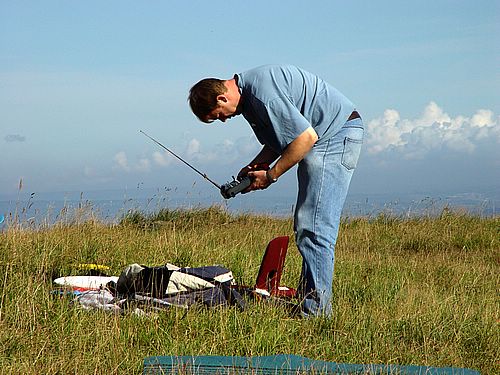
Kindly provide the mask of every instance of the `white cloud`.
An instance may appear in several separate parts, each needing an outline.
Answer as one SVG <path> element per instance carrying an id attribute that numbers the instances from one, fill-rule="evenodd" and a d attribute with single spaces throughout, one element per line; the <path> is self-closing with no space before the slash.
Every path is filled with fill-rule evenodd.
<path id="1" fill-rule="evenodd" d="M 447 114 L 435 102 L 430 102 L 426 107 L 420 117 L 416 119 L 402 119 L 397 111 L 392 109 L 386 110 L 381 118 L 377 118 L 368 122 L 366 140 L 368 152 L 372 154 L 382 153 L 386 151 L 395 151 L 405 158 L 410 159 L 417 159 L 423 157 L 433 150 L 447 150 L 457 152 L 474 153 L 479 141 L 486 138 L 500 144 L 499 122 L 491 110 L 481 109 L 470 117 L 460 115 L 454 118 Z"/>
<path id="2" fill-rule="evenodd" d="M 124 151 L 120 151 L 112 158 L 115 162 L 115 169 L 122 170 L 126 172 L 149 172 L 151 169 L 151 164 L 149 158 L 141 158 L 135 163 L 131 165 L 129 164 L 127 155 Z"/>
<path id="3" fill-rule="evenodd" d="M 162 167 L 165 167 L 171 164 L 172 160 L 172 156 L 166 152 L 161 152 L 157 151 L 153 153 L 152 157 L 154 162 L 158 165 Z"/>
<path id="4" fill-rule="evenodd" d="M 472 116 L 459 115 L 453 118 L 434 102 L 430 102 L 424 109 L 419 117 L 414 119 L 404 119 L 396 109 L 386 109 L 381 117 L 367 122 L 366 142 L 366 150 L 369 154 L 381 156 L 380 163 L 387 155 L 391 160 L 400 159 L 423 159 L 437 153 L 445 153 L 468 154 L 477 153 L 481 143 L 488 142 L 497 145 L 500 141 L 499 119 L 492 111 L 484 109 L 477 110 Z M 234 140 L 224 139 L 219 143 L 210 145 L 196 138 L 192 138 L 185 144 L 184 151 L 177 154 L 196 168 L 205 169 L 207 165 L 234 168 L 236 164 L 244 164 L 253 158 L 260 150 L 260 146 L 253 135 L 238 138 Z M 127 172 L 150 172 L 153 166 L 165 168 L 169 166 L 174 162 L 174 157 L 166 152 L 155 151 L 149 158 L 145 157 L 130 161 L 125 152 L 121 151 L 114 156 L 115 168 Z"/>
<path id="5" fill-rule="evenodd" d="M 444 113 L 444 111 L 434 102 L 430 102 L 424 110 L 422 116 L 414 122 L 416 127 L 429 127 L 436 123 L 441 124 L 446 123 L 450 123 L 451 119 L 448 114 Z"/>
<path id="6" fill-rule="evenodd" d="M 186 153 L 188 157 L 192 157 L 196 156 L 196 154 L 200 153 L 200 142 L 196 139 L 191 139 L 188 144 L 187 148 Z"/>
<path id="7" fill-rule="evenodd" d="M 471 121 L 471 125 L 474 127 L 490 127 L 495 125 L 495 121 L 493 118 L 493 112 L 489 110 L 481 109 L 476 112 L 476 114 L 472 117 Z"/>
<path id="8" fill-rule="evenodd" d="M 151 164 L 148 158 L 140 158 L 135 168 L 136 170 L 142 172 L 149 172 L 151 169 Z"/>
<path id="9" fill-rule="evenodd" d="M 127 157 L 125 152 L 124 151 L 120 151 L 113 158 L 118 168 L 128 172 L 130 171 L 130 166 L 129 168 Z"/>
<path id="10" fill-rule="evenodd" d="M 195 167 L 200 166 L 205 166 L 208 164 L 215 165 L 227 165 L 240 162 L 245 163 L 254 156 L 258 152 L 260 148 L 254 137 L 240 137 L 234 141 L 228 139 L 224 139 L 219 143 L 207 146 L 195 137 L 188 141 L 183 152 L 178 154 L 182 158 L 189 163 L 192 163 Z M 152 156 L 153 163 L 161 167 L 166 167 L 170 165 L 174 159 L 171 155 L 167 153 L 155 152 Z"/>
<path id="11" fill-rule="evenodd" d="M 208 150 L 204 150 L 202 146 L 200 141 L 196 139 L 191 139 L 188 143 L 185 154 L 190 161 L 196 162 L 201 164 L 218 162 L 219 163 L 224 164 L 234 159 L 235 155 L 234 150 L 234 143 L 229 140 L 223 140 L 221 143 L 214 145 L 212 149 Z"/>
<path id="12" fill-rule="evenodd" d="M 206 150 L 199 140 L 193 140 L 190 142 L 191 146 L 187 149 L 197 152 L 192 152 L 190 155 L 191 160 L 201 163 L 216 163 L 219 165 L 230 165 L 236 163 L 244 164 L 250 160 L 258 153 L 262 146 L 257 141 L 254 136 L 246 136 L 238 138 L 235 140 L 223 139 L 221 142 L 211 146 L 209 150 Z"/>

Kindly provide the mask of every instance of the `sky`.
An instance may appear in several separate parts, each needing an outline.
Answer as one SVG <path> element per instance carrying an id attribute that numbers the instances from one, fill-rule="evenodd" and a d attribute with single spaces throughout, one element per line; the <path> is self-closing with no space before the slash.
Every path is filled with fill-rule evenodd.
<path id="1" fill-rule="evenodd" d="M 21 181 L 23 193 L 117 190 L 142 188 L 208 189 L 212 187 L 141 134 L 142 129 L 220 183 L 230 180 L 261 148 L 243 117 L 209 125 L 200 123 L 190 111 L 186 98 L 191 85 L 205 77 L 231 78 L 233 74 L 266 64 L 295 64 L 320 76 L 349 97 L 356 105 L 366 125 L 364 148 L 350 190 L 357 194 L 392 194 L 395 199 L 405 194 L 419 192 L 435 196 L 446 194 L 500 192 L 500 3 L 496 1 L 425 0 L 416 2 L 396 1 L 223 1 L 0 1 L 0 199 L 18 195 Z M 295 184 L 293 170 L 272 187 L 282 194 L 294 194 Z"/>

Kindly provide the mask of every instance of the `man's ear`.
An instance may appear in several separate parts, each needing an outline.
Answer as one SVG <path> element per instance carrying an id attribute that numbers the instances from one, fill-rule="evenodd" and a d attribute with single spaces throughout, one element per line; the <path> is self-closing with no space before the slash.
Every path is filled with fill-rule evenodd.
<path id="1" fill-rule="evenodd" d="M 228 100 L 226 96 L 222 94 L 220 95 L 218 95 L 216 99 L 218 100 L 216 101 L 221 101 L 225 103 L 227 103 Z"/>

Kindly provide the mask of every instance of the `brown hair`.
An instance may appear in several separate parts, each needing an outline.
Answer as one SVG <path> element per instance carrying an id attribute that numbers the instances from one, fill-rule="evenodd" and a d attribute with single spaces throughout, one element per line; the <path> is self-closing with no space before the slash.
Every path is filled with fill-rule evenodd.
<path id="1" fill-rule="evenodd" d="M 224 80 L 213 78 L 206 78 L 195 84 L 190 90 L 188 100 L 193 113 L 203 122 L 207 122 L 207 117 L 213 110 L 217 108 L 217 96 L 223 94 L 228 91 L 228 90 L 224 83 Z"/>

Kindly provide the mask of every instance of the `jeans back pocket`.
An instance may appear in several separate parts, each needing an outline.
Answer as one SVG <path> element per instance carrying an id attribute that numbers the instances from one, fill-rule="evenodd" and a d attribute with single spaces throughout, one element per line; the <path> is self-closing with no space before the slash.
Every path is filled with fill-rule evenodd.
<path id="1" fill-rule="evenodd" d="M 341 162 L 343 166 L 349 170 L 355 169 L 358 161 L 363 141 L 359 139 L 353 139 L 345 136 L 344 141 L 344 147 L 342 155 L 342 160 Z"/>

